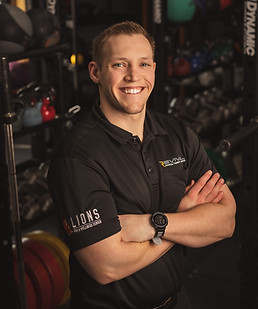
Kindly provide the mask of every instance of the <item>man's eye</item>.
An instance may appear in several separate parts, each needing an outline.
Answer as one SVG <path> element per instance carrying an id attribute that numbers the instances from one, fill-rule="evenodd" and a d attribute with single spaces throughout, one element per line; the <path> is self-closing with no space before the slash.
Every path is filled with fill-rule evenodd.
<path id="1" fill-rule="evenodd" d="M 113 67 L 122 67 L 124 65 L 121 63 L 117 63 L 113 64 Z"/>
<path id="2" fill-rule="evenodd" d="M 146 67 L 151 66 L 147 63 L 142 63 L 143 68 L 144 67 Z"/>

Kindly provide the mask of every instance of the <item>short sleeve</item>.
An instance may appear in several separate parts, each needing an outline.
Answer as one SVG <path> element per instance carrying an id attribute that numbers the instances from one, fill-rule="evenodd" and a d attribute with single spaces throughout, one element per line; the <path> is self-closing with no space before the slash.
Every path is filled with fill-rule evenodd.
<path id="1" fill-rule="evenodd" d="M 107 176 L 98 166 L 94 166 L 93 162 L 82 161 L 76 158 L 70 158 L 62 157 L 53 161 L 50 166 L 48 176 L 48 182 L 49 190 L 66 235 L 68 244 L 73 251 L 90 245 L 108 237 L 120 231 L 121 229 L 115 205 Z"/>

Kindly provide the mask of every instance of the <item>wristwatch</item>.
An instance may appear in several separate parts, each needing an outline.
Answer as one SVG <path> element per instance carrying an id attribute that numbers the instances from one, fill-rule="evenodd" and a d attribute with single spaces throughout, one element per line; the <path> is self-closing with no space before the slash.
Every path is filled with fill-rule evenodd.
<path id="1" fill-rule="evenodd" d="M 164 235 L 165 229 L 168 223 L 168 219 L 166 215 L 164 213 L 160 212 L 157 212 L 153 214 L 151 218 L 152 225 L 155 227 L 156 231 L 154 238 L 152 239 L 155 244 L 161 244 L 162 242 L 161 237 Z"/>

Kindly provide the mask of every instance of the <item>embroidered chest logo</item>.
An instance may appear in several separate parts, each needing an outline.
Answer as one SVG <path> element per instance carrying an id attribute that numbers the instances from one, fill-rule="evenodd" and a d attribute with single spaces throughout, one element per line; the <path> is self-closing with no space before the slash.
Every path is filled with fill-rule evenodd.
<path id="1" fill-rule="evenodd" d="M 68 235 L 72 235 L 73 233 L 77 233 L 86 230 L 102 223 L 102 221 L 100 217 L 100 215 L 97 209 L 93 209 L 92 211 L 88 210 L 90 211 L 83 212 L 74 216 L 75 217 L 70 217 L 70 223 L 69 223 L 65 220 L 63 220 L 63 224 L 66 231 Z"/>
<path id="2" fill-rule="evenodd" d="M 180 156 L 181 157 L 166 160 L 162 161 L 159 161 L 159 162 L 161 165 L 162 166 L 165 168 L 167 167 L 174 166 L 174 165 L 186 162 L 186 159 L 185 158 Z"/>

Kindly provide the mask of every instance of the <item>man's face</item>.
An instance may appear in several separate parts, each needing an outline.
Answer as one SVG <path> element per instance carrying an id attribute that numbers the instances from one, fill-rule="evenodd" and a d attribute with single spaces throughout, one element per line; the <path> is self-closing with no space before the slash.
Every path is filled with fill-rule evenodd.
<path id="1" fill-rule="evenodd" d="M 122 35 L 112 36 L 107 42 L 104 49 L 104 56 L 101 68 L 99 71 L 99 80 L 100 102 L 102 107 L 108 106 L 108 109 L 114 112 L 121 112 L 127 114 L 137 114 L 145 111 L 146 103 L 150 95 L 154 85 L 156 64 L 154 63 L 152 49 L 147 39 L 142 35 L 134 34 L 136 35 Z"/>

